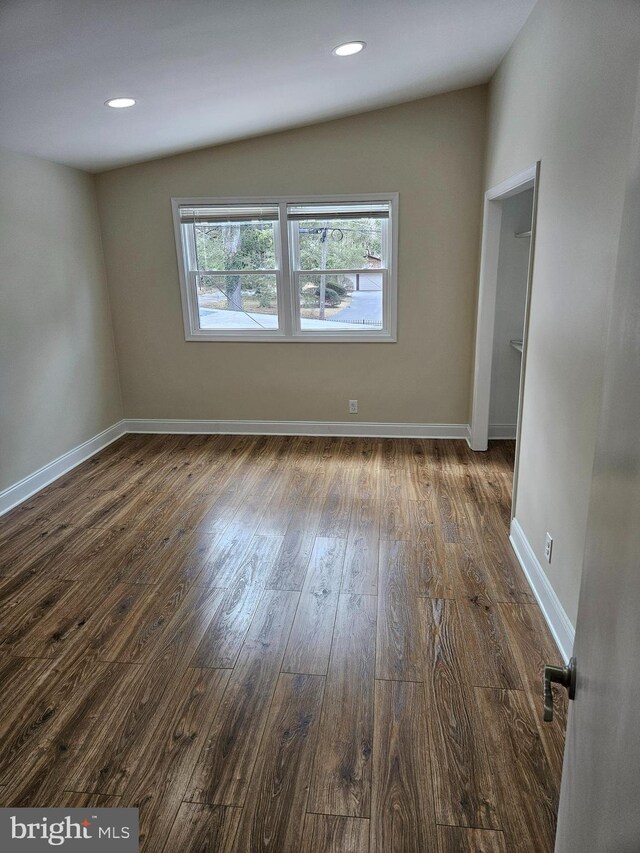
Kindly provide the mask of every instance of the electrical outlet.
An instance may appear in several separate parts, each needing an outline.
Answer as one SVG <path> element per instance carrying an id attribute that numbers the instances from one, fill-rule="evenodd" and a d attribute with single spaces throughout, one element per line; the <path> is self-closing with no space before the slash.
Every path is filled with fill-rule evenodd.
<path id="1" fill-rule="evenodd" d="M 349 400 L 349 413 L 352 414 L 357 414 L 358 412 L 358 401 L 356 400 Z"/>
<path id="2" fill-rule="evenodd" d="M 549 532 L 547 532 L 545 539 L 545 547 L 544 551 L 545 557 L 548 563 L 551 563 L 553 540 Z"/>

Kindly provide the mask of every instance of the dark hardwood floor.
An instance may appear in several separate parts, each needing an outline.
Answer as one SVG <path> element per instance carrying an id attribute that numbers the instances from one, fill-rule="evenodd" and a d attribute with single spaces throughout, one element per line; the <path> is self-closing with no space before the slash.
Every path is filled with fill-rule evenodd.
<path id="1" fill-rule="evenodd" d="M 460 441 L 285 437 L 128 435 L 0 519 L 0 804 L 15 806 L 139 806 L 142 850 L 146 853 L 204 851 L 339 853 L 552 853 L 567 705 L 558 694 L 554 724 L 542 724 L 541 672 L 544 662 L 560 659 L 507 540 L 514 443 L 494 442 L 486 454 L 474 454 Z"/>

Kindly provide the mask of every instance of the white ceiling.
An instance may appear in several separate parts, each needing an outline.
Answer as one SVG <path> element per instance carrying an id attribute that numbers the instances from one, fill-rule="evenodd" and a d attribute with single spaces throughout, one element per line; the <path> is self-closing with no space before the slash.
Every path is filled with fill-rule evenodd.
<path id="1" fill-rule="evenodd" d="M 0 145 L 92 171 L 341 116 L 487 81 L 535 5 L 535 0 L 247 0 L 0 0 Z M 330 52 L 338 43 L 358 39 L 368 42 L 367 50 L 354 57 L 338 59 Z M 118 95 L 133 95 L 139 103 L 130 110 L 110 110 L 103 101 Z"/>

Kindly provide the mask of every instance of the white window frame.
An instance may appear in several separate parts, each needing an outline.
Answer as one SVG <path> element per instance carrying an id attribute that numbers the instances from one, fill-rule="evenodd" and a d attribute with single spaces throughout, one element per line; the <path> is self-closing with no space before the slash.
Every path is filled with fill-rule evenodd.
<path id="1" fill-rule="evenodd" d="M 388 193 L 315 196 L 171 198 L 185 335 L 185 341 L 288 342 L 397 342 L 397 263 L 399 194 Z M 388 202 L 390 211 L 387 252 L 387 266 L 381 271 L 383 276 L 383 329 L 369 329 L 356 332 L 336 330 L 302 330 L 300 326 L 300 309 L 297 288 L 298 271 L 294 271 L 292 262 L 293 248 L 290 238 L 287 207 L 293 204 L 345 204 L 361 202 Z M 183 239 L 180 218 L 180 207 L 244 205 L 278 206 L 279 220 L 275 229 L 277 270 L 254 271 L 258 273 L 276 275 L 278 302 L 279 330 L 200 330 L 195 277 L 188 264 L 189 247 Z M 326 276 L 363 270 L 325 270 Z M 225 274 L 222 270 L 211 273 Z"/>

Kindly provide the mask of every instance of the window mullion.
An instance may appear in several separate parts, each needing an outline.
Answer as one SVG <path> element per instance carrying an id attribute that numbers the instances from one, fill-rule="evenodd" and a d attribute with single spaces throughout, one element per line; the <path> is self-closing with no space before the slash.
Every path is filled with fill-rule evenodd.
<path id="1" fill-rule="evenodd" d="M 299 290 L 301 270 L 299 222 L 294 220 L 288 223 L 288 233 L 291 244 L 290 251 L 290 256 L 292 264 L 292 296 L 293 330 L 294 337 L 302 336 L 300 312 L 300 290 Z"/>
<path id="2" fill-rule="evenodd" d="M 279 205 L 279 223 L 280 269 L 278 277 L 278 296 L 279 310 L 282 321 L 282 331 L 287 338 L 293 336 L 294 325 L 293 320 L 293 301 L 294 283 L 291 269 L 287 215 L 287 203 L 283 200 Z"/>

